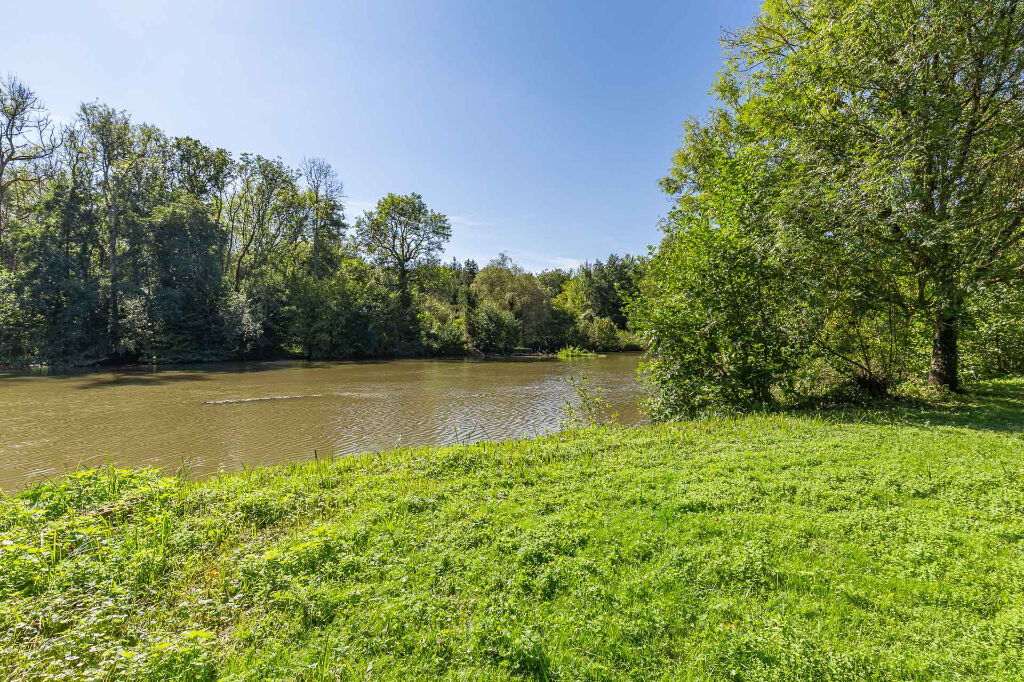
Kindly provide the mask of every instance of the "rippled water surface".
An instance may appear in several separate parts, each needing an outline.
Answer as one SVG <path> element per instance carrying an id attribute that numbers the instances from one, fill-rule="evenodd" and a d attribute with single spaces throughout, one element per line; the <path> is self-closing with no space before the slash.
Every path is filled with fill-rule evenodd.
<path id="1" fill-rule="evenodd" d="M 359 363 L 233 363 L 56 375 L 0 374 L 0 489 L 15 490 L 34 480 L 82 467 L 111 463 L 123 466 L 152 464 L 172 471 L 186 461 L 194 473 L 310 458 L 315 451 L 343 454 L 405 446 L 456 443 L 534 435 L 556 430 L 569 389 L 567 377 L 586 372 L 592 379 L 592 387 L 600 387 L 623 423 L 636 423 L 641 417 L 636 405 L 641 390 L 634 378 L 638 355 L 614 354 L 607 357 L 566 362 L 532 359 L 502 361 L 410 360 Z"/>

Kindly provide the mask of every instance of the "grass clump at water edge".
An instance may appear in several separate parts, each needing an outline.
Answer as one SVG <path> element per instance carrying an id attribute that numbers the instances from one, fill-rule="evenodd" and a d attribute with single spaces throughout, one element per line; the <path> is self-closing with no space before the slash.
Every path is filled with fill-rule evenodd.
<path id="1" fill-rule="evenodd" d="M 598 353 L 575 346 L 567 346 L 558 350 L 555 357 L 560 360 L 571 360 L 585 358 L 594 358 L 601 357 Z"/>
<path id="2" fill-rule="evenodd" d="M 755 415 L 628 429 L 592 428 L 531 440 L 399 451 L 245 471 L 196 483 L 150 470 L 91 470 L 41 484 L 0 501 L 0 676 L 4 679 L 626 679 L 790 680 L 851 679 L 1020 679 L 1024 641 L 1024 383 L 1012 381 L 951 407 L 892 416 L 862 412 L 819 416 Z"/>

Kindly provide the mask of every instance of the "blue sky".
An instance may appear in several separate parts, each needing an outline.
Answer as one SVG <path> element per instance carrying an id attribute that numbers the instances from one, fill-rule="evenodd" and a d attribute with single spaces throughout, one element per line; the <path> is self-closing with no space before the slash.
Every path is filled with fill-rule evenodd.
<path id="1" fill-rule="evenodd" d="M 213 146 L 277 156 L 295 166 L 306 156 L 322 156 L 336 167 L 345 185 L 350 220 L 386 192 L 420 192 L 430 206 L 451 216 L 454 234 L 447 255 L 485 262 L 502 250 L 531 270 L 565 266 L 619 252 L 642 253 L 659 238 L 657 222 L 669 205 L 656 186 L 678 144 L 682 121 L 709 108 L 708 89 L 721 62 L 720 31 L 748 24 L 758 8 L 753 0 L 709 2 L 504 2 L 490 1 L 228 2 L 181 0 L 53 0 L 43 3 L 16 3 L 4 11 L 12 30 L 0 45 L 0 71 L 11 71 L 34 88 L 57 118 L 71 118 L 82 100 L 100 99 L 174 135 L 192 135 Z"/>

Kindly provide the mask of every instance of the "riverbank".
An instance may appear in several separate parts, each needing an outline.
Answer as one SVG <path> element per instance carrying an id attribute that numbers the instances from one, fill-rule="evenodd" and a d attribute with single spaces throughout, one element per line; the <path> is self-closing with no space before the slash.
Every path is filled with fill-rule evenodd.
<path id="1" fill-rule="evenodd" d="M 625 344 L 619 348 L 598 352 L 573 346 L 551 351 L 520 349 L 507 353 L 484 353 L 474 349 L 467 349 L 465 353 L 455 354 L 398 354 L 311 358 L 300 354 L 260 357 L 234 357 L 228 356 L 163 358 L 153 357 L 130 362 L 99 360 L 77 364 L 58 365 L 26 361 L 19 363 L 0 363 L 0 375 L 13 375 L 29 373 L 66 374 L 94 371 L 105 371 L 112 372 L 159 368 L 168 369 L 185 366 L 211 366 L 231 364 L 267 364 L 287 362 L 323 363 L 362 362 L 383 362 L 401 360 L 445 360 L 496 361 L 520 359 L 550 360 L 603 357 L 607 354 L 640 354 L 645 350 L 638 344 Z"/>
<path id="2" fill-rule="evenodd" d="M 390 452 L 260 469 L 193 482 L 147 470 L 89 470 L 40 485 L 1 502 L 0 521 L 0 678 L 9 679 L 686 679 L 1019 679 L 1024 659 L 1024 382 L 990 383 L 974 397 L 927 410 L 746 417 L 626 429 L 594 429 L 526 440 Z"/>

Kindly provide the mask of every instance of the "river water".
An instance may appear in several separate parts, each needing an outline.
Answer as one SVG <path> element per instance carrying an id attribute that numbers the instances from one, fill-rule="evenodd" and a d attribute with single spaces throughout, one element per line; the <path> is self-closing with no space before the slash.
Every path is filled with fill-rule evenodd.
<path id="1" fill-rule="evenodd" d="M 227 363 L 47 375 L 0 373 L 0 489 L 15 491 L 34 481 L 83 467 L 113 464 L 120 466 L 153 465 L 172 473 L 185 462 L 192 474 L 313 458 L 314 452 L 344 454 L 409 446 L 448 444 L 538 435 L 558 429 L 566 399 L 572 394 L 567 378 L 587 373 L 593 388 L 600 388 L 623 424 L 635 424 L 643 418 L 636 404 L 642 390 L 635 380 L 638 354 L 612 354 L 606 357 L 563 362 L 530 358 L 495 361 L 449 360 L 410 360 L 322 363 L 299 362 Z"/>

